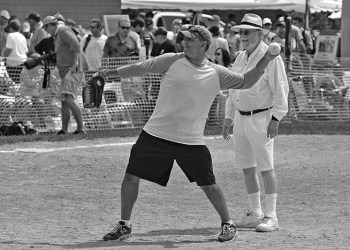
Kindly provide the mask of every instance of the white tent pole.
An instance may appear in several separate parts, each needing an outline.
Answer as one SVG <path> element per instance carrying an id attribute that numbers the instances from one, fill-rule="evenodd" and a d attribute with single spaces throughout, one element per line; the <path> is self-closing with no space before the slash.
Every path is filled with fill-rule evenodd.
<path id="1" fill-rule="evenodd" d="M 350 21 L 350 1 L 348 0 L 343 0 L 342 3 L 342 7 L 341 26 L 341 57 L 350 57 L 350 30 L 348 27 L 348 25 Z"/>

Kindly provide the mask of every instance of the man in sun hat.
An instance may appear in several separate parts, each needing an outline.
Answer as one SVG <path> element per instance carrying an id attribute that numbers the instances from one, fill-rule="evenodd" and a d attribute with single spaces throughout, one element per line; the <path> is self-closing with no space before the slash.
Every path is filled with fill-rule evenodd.
<path id="1" fill-rule="evenodd" d="M 276 57 L 267 52 L 259 63 L 244 75 L 235 73 L 222 66 L 210 62 L 205 58 L 205 54 L 211 42 L 211 35 L 208 29 L 200 25 L 194 25 L 179 33 L 183 37 L 184 53 L 168 53 L 137 63 L 109 70 L 104 70 L 98 73 L 97 78 L 102 77 L 118 76 L 122 78 L 128 78 L 132 76 L 141 76 L 149 73 L 162 74 L 159 94 L 154 111 L 144 127 L 137 141 L 131 150 L 129 161 L 121 188 L 121 218 L 102 239 L 107 240 L 122 240 L 130 237 L 132 228 L 130 220 L 133 207 L 138 195 L 140 179 L 144 179 L 166 187 L 175 160 L 188 178 L 190 182 L 196 182 L 205 193 L 220 216 L 222 231 L 217 240 L 222 241 L 234 240 L 237 235 L 236 228 L 230 217 L 224 196 L 220 188 L 216 183 L 213 171 L 211 155 L 204 142 L 203 133 L 208 113 L 213 101 L 220 89 L 239 88 L 249 88 L 259 79 L 268 63 Z"/>
<path id="2" fill-rule="evenodd" d="M 273 152 L 274 138 L 278 133 L 279 121 L 288 113 L 288 83 L 283 60 L 278 56 L 269 63 L 263 75 L 259 80 L 252 88 L 244 90 L 229 90 L 229 96 L 226 103 L 226 113 L 223 128 L 223 136 L 225 140 L 230 140 L 230 126 L 234 125 L 233 130 L 234 148 L 236 165 L 243 170 L 245 185 L 247 191 L 250 204 L 250 209 L 243 218 L 243 219 L 235 222 L 237 227 L 242 228 L 254 228 L 260 232 L 270 232 L 279 228 L 276 213 L 277 183 L 273 161 Z M 238 55 L 233 65 L 232 70 L 238 73 L 244 73 L 255 67 L 257 62 L 263 57 L 269 47 L 263 41 L 263 36 L 269 31 L 263 28 L 260 16 L 253 14 L 245 14 L 240 25 L 233 26 L 232 29 L 240 34 L 241 42 L 245 50 Z M 260 171 L 264 181 L 266 205 L 265 215 L 262 211 L 260 200 L 260 189 L 258 175 L 258 171 Z"/>

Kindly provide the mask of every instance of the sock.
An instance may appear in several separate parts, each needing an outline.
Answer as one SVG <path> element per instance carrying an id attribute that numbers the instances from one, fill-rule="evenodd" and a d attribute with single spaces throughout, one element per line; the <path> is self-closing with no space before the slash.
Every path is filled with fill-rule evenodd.
<path id="1" fill-rule="evenodd" d="M 248 194 L 248 195 L 250 203 L 250 208 L 254 215 L 258 217 L 261 217 L 263 215 L 261 207 L 260 196 L 260 191 L 257 191 L 259 192 Z"/>
<path id="2" fill-rule="evenodd" d="M 271 217 L 276 220 L 277 220 L 276 211 L 277 193 L 272 193 L 274 194 L 267 194 L 265 195 L 266 201 L 266 216 Z"/>
<path id="3" fill-rule="evenodd" d="M 129 227 L 131 224 L 132 223 L 128 220 L 121 220 L 118 222 L 124 222 L 125 225 Z"/>

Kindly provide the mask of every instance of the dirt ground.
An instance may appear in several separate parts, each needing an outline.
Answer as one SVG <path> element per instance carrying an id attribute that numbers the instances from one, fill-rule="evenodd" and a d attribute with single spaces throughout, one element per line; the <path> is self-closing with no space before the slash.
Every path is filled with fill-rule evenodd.
<path id="1" fill-rule="evenodd" d="M 141 180 L 139 197 L 133 212 L 133 237 L 123 242 L 105 242 L 100 239 L 120 216 L 120 187 L 132 142 L 137 138 L 114 138 L 106 139 L 53 142 L 36 142 L 6 145 L 0 145 L 0 249 L 163 249 L 167 248 L 190 249 L 350 249 L 350 205 L 349 201 L 350 179 L 350 135 L 280 135 L 275 142 L 275 167 L 279 183 L 278 216 L 281 229 L 272 233 L 258 233 L 252 230 L 240 230 L 237 240 L 223 243 L 216 242 L 216 238 L 220 231 L 220 221 L 218 216 L 202 191 L 194 184 L 190 184 L 178 167 L 174 167 L 170 181 L 166 188 Z M 205 140 L 212 153 L 216 177 L 224 192 L 233 218 L 240 218 L 248 206 L 241 170 L 235 166 L 231 142 L 225 142 L 218 137 Z M 45 149 L 45 153 L 34 153 L 39 149 Z"/>

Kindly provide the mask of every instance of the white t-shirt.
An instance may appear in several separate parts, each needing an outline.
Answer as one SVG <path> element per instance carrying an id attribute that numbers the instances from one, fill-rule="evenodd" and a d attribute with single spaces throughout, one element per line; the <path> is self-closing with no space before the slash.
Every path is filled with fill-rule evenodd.
<path id="1" fill-rule="evenodd" d="M 146 61 L 118 68 L 118 74 L 122 78 L 127 78 L 133 76 L 141 76 L 149 73 L 162 74 L 159 94 L 155 108 L 150 118 L 143 129 L 151 135 L 167 140 L 188 145 L 204 145 L 204 141 L 203 134 L 207 116 L 213 101 L 217 94 L 221 89 L 236 88 L 249 88 L 258 80 L 261 75 L 255 68 L 244 76 L 233 72 L 222 66 L 211 63 L 207 59 L 203 65 L 198 67 L 189 62 L 184 53 L 167 53 Z"/>
<path id="2" fill-rule="evenodd" d="M 92 70 L 94 71 L 98 70 L 101 66 L 101 61 L 103 54 L 103 49 L 105 45 L 105 43 L 108 37 L 103 34 L 98 38 L 91 36 L 91 38 L 85 50 L 85 54 L 83 51 L 83 48 L 85 44 L 85 42 L 88 36 L 87 35 L 82 38 L 81 43 L 81 52 L 80 54 L 83 61 L 84 59 L 87 64 L 88 68 L 88 70 Z"/>
<path id="3" fill-rule="evenodd" d="M 17 32 L 13 32 L 8 34 L 5 47 L 12 50 L 8 57 L 7 58 L 7 65 L 12 66 L 17 66 L 23 63 L 27 60 L 27 56 L 28 48 L 26 39 L 21 33 Z"/>

